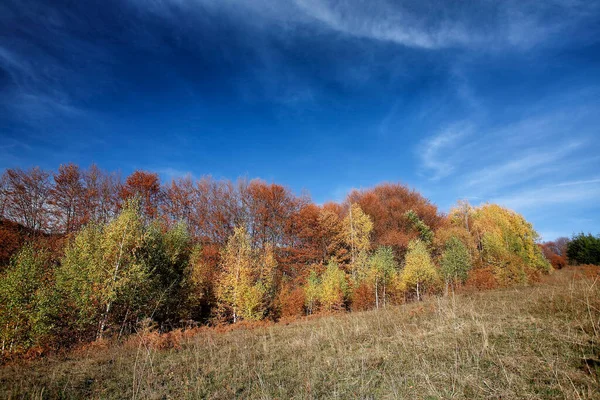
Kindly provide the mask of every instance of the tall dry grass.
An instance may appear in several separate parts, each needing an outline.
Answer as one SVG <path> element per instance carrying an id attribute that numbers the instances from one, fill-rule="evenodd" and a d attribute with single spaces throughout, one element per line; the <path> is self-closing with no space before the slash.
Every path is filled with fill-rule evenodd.
<path id="1" fill-rule="evenodd" d="M 584 399 L 600 398 L 600 285 L 597 268 L 571 269 L 560 270 L 536 286 L 483 292 L 464 293 L 376 311 L 358 312 L 310 319 L 291 323 L 233 329 L 225 333 L 203 328 L 192 334 L 183 332 L 174 333 L 168 338 L 149 332 L 142 333 L 123 345 L 110 347 L 94 346 L 72 355 L 4 366 L 0 371 L 0 396 L 6 398 L 128 398 L 136 399 L 229 398 L 417 398 L 421 399 L 524 398 L 551 398 Z"/>

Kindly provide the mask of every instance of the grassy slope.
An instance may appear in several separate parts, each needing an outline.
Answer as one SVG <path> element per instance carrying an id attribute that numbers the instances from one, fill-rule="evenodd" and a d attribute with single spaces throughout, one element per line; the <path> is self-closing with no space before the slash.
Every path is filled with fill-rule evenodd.
<path id="1" fill-rule="evenodd" d="M 546 282 L 532 287 L 468 294 L 445 298 L 434 298 L 424 302 L 369 312 L 345 314 L 250 329 L 237 329 L 224 333 L 208 330 L 183 340 L 179 349 L 155 350 L 145 340 L 133 345 L 90 350 L 87 355 L 82 354 L 4 366 L 0 371 L 0 397 L 131 398 L 340 398 L 421 398 L 425 399 L 460 398 L 600 398 L 599 366 L 595 362 L 600 356 L 600 283 L 590 279 L 573 279 L 574 270 L 557 272 Z"/>

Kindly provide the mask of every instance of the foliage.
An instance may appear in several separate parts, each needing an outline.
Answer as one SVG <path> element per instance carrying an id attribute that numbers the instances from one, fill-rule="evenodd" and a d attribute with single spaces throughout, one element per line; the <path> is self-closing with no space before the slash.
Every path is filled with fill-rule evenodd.
<path id="1" fill-rule="evenodd" d="M 162 185 L 156 173 L 136 170 L 122 182 L 117 174 L 104 172 L 93 165 L 86 169 L 68 163 L 52 173 L 39 168 L 6 170 L 0 177 L 0 273 L 4 271 L 2 320 L 17 336 L 3 336 L 17 347 L 57 344 L 63 345 L 137 331 L 143 319 L 162 331 L 217 319 L 236 322 L 343 309 L 366 309 L 417 297 L 439 285 L 441 276 L 449 283 L 463 282 L 483 288 L 526 283 L 551 270 L 547 258 L 557 269 L 564 265 L 568 240 L 563 238 L 539 246 L 534 228 L 517 213 L 492 204 L 474 207 L 462 201 L 446 216 L 416 191 L 399 184 L 383 184 L 370 189 L 351 192 L 343 203 L 313 204 L 307 195 L 297 196 L 284 186 L 257 180 L 233 181 L 186 177 Z M 37 290 L 26 295 L 18 291 L 16 275 L 31 283 Z M 12 304 L 29 304 L 20 311 L 4 312 Z M 399 272 L 397 261 L 405 267 Z M 22 247 L 29 241 L 33 247 Z"/>
<path id="2" fill-rule="evenodd" d="M 370 217 L 364 213 L 358 204 L 351 204 L 347 215 L 344 220 L 345 243 L 350 247 L 351 257 L 351 263 L 352 273 L 354 277 L 364 271 L 367 266 L 367 255 L 371 247 L 371 242 L 370 238 L 373 227 L 373 223 Z"/>
<path id="3" fill-rule="evenodd" d="M 314 268 L 311 270 L 306 283 L 305 290 L 305 304 L 308 314 L 311 314 L 316 311 L 319 301 L 321 297 L 321 282 Z"/>
<path id="4" fill-rule="evenodd" d="M 395 260 L 392 248 L 388 246 L 379 246 L 370 260 L 370 265 L 369 278 L 373 285 L 373 289 L 375 297 L 375 302 L 376 308 L 379 308 L 380 300 L 381 299 L 384 306 L 386 305 L 387 288 L 397 272 L 398 266 Z"/>
<path id="5" fill-rule="evenodd" d="M 448 285 L 450 283 L 455 284 L 464 283 L 468 277 L 468 273 L 472 266 L 470 256 L 466 246 L 456 237 L 451 237 L 446 243 L 444 251 L 441 258 L 440 265 L 441 273 Z"/>
<path id="6" fill-rule="evenodd" d="M 500 284 L 505 285 L 524 283 L 528 282 L 532 277 L 542 273 L 548 273 L 551 269 L 549 262 L 544 258 L 540 249 L 537 245 L 538 235 L 530 223 L 526 221 L 523 217 L 515 212 L 494 204 L 486 204 L 474 209 L 472 216 L 472 225 L 471 229 L 481 249 L 480 258 L 481 264 L 491 266 Z"/>
<path id="7" fill-rule="evenodd" d="M 343 270 L 341 270 L 337 262 L 333 260 L 330 260 L 321 278 L 320 290 L 319 291 L 320 296 L 319 299 L 323 309 L 329 311 L 343 309 L 348 291 L 348 287 L 346 279 L 346 275 Z"/>
<path id="8" fill-rule="evenodd" d="M 37 249 L 28 244 L 23 247 L 11 261 L 9 268 L 0 277 L 0 338 L 2 351 L 21 351 L 33 346 L 43 346 L 47 344 L 53 328 L 53 321 L 56 314 L 55 304 L 52 291 L 52 275 L 48 265 L 49 253 L 43 249 Z"/>
<path id="9" fill-rule="evenodd" d="M 270 299 L 273 294 L 273 279 L 276 266 L 272 250 L 267 249 L 262 260 L 251 247 L 249 233 L 242 227 L 236 227 L 222 254 L 221 269 L 217 287 L 217 297 L 222 315 L 227 318 L 231 317 L 234 323 L 241 319 L 250 320 L 261 320 L 266 314 Z"/>
<path id="10" fill-rule="evenodd" d="M 57 289 L 63 300 L 63 309 L 72 313 L 72 328 L 88 338 L 94 331 L 96 337 L 102 337 L 106 328 L 124 328 L 126 324 L 149 315 L 159 307 L 162 297 L 160 281 L 169 278 L 169 258 L 157 228 L 144 226 L 137 202 L 129 202 L 117 218 L 105 226 L 89 225 L 80 232 L 65 252 L 65 256 L 57 273 Z"/>
<path id="11" fill-rule="evenodd" d="M 157 217 L 158 208 L 162 199 L 160 180 L 158 174 L 144 171 L 136 170 L 126 179 L 125 183 L 120 190 L 120 197 L 125 201 L 137 198 L 140 203 L 140 209 L 143 215 L 150 219 Z"/>
<path id="12" fill-rule="evenodd" d="M 406 217 L 410 222 L 415 229 L 419 232 L 419 236 L 422 242 L 428 245 L 432 243 L 434 235 L 432 230 L 425 224 L 413 210 L 410 210 L 405 213 Z"/>
<path id="13" fill-rule="evenodd" d="M 401 184 L 385 183 L 370 189 L 352 191 L 348 196 L 347 202 L 358 204 L 365 213 L 370 216 L 373 222 L 373 231 L 372 238 L 374 246 L 391 246 L 398 257 L 403 256 L 410 241 L 417 238 L 419 233 L 415 231 L 412 222 L 405 216 L 409 210 L 413 210 L 424 224 L 434 231 L 440 227 L 444 219 L 438 212 L 437 207 L 419 193 Z"/>
<path id="14" fill-rule="evenodd" d="M 346 235 L 343 222 L 334 206 L 329 205 L 325 205 L 320 211 L 318 219 L 319 226 L 322 231 L 322 255 L 323 261 L 331 259 L 334 259 L 338 262 L 347 262 L 349 259 L 349 251 L 347 247 Z"/>
<path id="15" fill-rule="evenodd" d="M 408 251 L 406 255 L 405 264 L 399 278 L 401 289 L 410 292 L 415 292 L 417 300 L 421 300 L 421 295 L 426 290 L 435 287 L 439 282 L 439 275 L 432 261 L 426 245 L 421 240 L 416 240 L 409 243 Z"/>
<path id="16" fill-rule="evenodd" d="M 183 305 L 179 313 L 180 317 L 187 320 L 200 320 L 205 316 L 215 300 L 215 284 L 217 272 L 215 267 L 205 259 L 202 246 L 195 245 L 190 254 L 189 261 L 186 265 L 181 283 L 180 294 Z"/>
<path id="17" fill-rule="evenodd" d="M 573 236 L 567 247 L 567 255 L 571 263 L 600 265 L 600 236 L 594 236 L 591 234 L 580 233 L 580 234 Z"/>
<path id="18" fill-rule="evenodd" d="M 186 225 L 181 222 L 166 230 L 155 222 L 145 228 L 145 233 L 143 245 L 140 251 L 140 259 L 149 275 L 152 297 L 150 303 L 154 306 L 153 315 L 154 319 L 160 323 L 177 320 L 178 314 L 178 309 L 181 305 L 181 293 L 179 293 L 190 256 L 190 238 Z"/>
<path id="19" fill-rule="evenodd" d="M 303 287 L 293 287 L 289 282 L 285 282 L 277 295 L 276 302 L 279 316 L 284 318 L 300 316 L 303 314 L 305 305 L 305 295 Z"/>

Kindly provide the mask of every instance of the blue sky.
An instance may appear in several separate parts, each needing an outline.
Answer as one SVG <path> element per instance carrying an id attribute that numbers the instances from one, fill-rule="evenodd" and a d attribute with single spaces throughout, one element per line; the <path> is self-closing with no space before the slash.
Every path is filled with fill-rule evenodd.
<path id="1" fill-rule="evenodd" d="M 317 203 L 343 199 L 349 189 L 369 187 L 382 181 L 399 181 L 414 187 L 446 211 L 460 197 L 475 203 L 495 201 L 523 213 L 546 240 L 580 231 L 600 233 L 600 2 L 572 0 L 441 1 L 193 0 L 46 1 L 6 0 L 0 2 L 0 168 L 38 166 L 55 169 L 61 163 L 97 164 L 103 168 L 128 174 L 135 169 L 157 170 L 165 181 L 188 173 L 198 177 L 207 174 L 219 178 L 258 177 L 286 185 L 298 193 L 306 189 Z"/>

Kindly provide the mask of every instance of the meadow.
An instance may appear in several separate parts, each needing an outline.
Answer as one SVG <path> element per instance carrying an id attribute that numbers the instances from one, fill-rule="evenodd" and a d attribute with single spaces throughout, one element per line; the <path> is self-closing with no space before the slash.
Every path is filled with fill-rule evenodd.
<path id="1" fill-rule="evenodd" d="M 331 314 L 275 323 L 260 323 L 172 332 L 161 335 L 148 329 L 130 337 L 120 344 L 98 342 L 67 353 L 8 363 L 0 368 L 0 398 L 109 398 L 158 399 L 203 398 L 218 399 L 241 398 L 416 398 L 420 399 L 481 398 L 552 398 L 585 399 L 600 398 L 600 288 L 598 267 L 569 267 L 555 272 L 532 285 L 480 292 L 463 292 L 373 311 Z"/>

